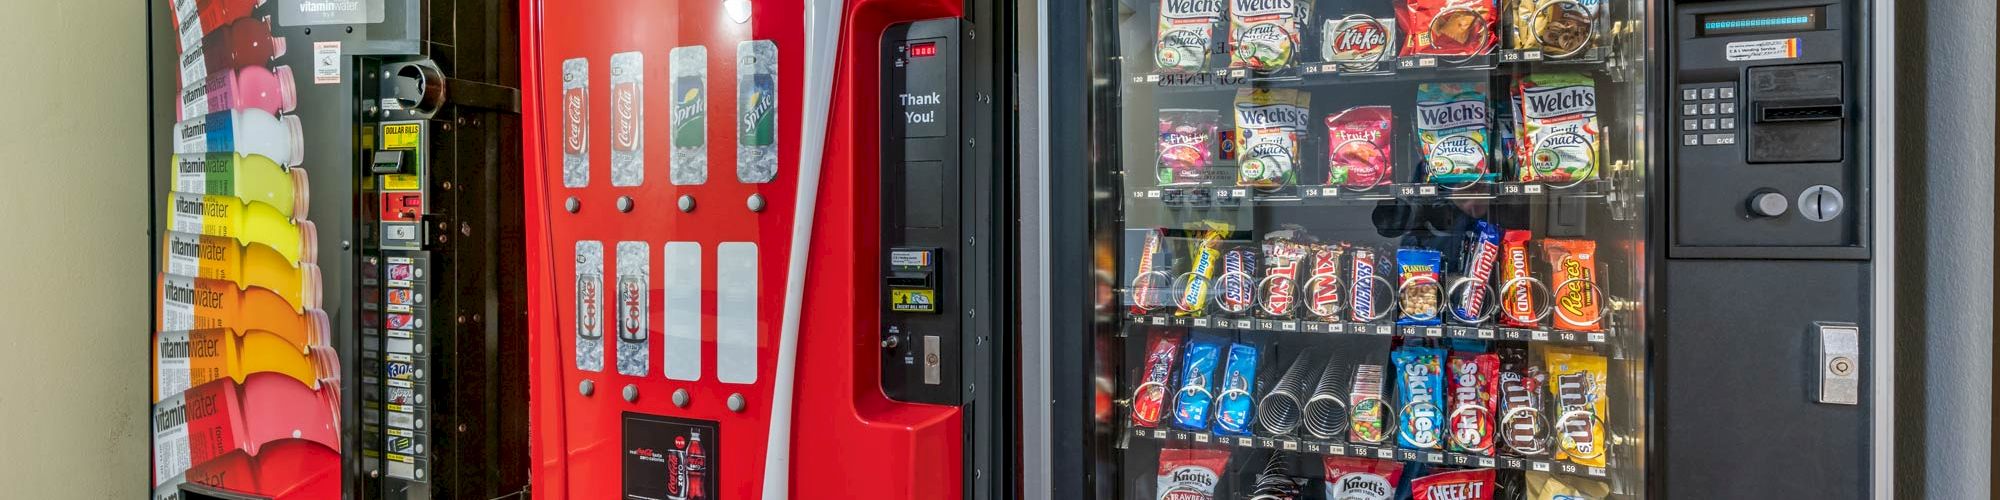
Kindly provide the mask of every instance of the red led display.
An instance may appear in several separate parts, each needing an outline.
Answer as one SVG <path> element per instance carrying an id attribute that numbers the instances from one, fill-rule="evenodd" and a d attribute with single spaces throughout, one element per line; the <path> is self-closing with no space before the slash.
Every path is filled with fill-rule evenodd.
<path id="1" fill-rule="evenodd" d="M 935 42 L 922 42 L 909 45 L 908 53 L 912 57 L 929 57 L 937 55 L 937 47 Z"/>

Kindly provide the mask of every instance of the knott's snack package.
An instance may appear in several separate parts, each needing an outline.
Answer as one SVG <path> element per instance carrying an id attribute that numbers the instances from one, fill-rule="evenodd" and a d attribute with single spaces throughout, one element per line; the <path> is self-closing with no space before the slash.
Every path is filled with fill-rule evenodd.
<path id="1" fill-rule="evenodd" d="M 1216 398 L 1216 412 L 1214 428 L 1217 433 L 1236 435 L 1249 435 L 1254 417 L 1254 395 L 1258 360 L 1261 352 L 1255 345 L 1237 343 L 1230 346 L 1221 389 Z"/>
<path id="2" fill-rule="evenodd" d="M 1395 498 L 1403 469 L 1402 462 L 1330 455 L 1323 458 L 1325 473 L 1325 498 L 1335 500 L 1390 500 Z"/>
<path id="3" fill-rule="evenodd" d="M 1398 402 L 1400 409 L 1396 414 L 1400 420 L 1397 433 L 1398 444 L 1402 447 L 1416 449 L 1440 449 L 1443 440 L 1444 420 L 1441 398 L 1445 383 L 1442 368 L 1443 349 L 1415 346 L 1404 346 L 1391 354 L 1397 373 Z"/>
<path id="4" fill-rule="evenodd" d="M 1492 353 L 1467 350 L 1453 350 L 1448 361 L 1448 376 L 1451 387 L 1448 422 L 1450 451 L 1487 455 L 1492 455 L 1495 436 L 1495 421 L 1496 395 L 1499 391 L 1498 383 L 1499 357 Z"/>
<path id="5" fill-rule="evenodd" d="M 1549 455 L 1547 431 L 1549 423 L 1544 404 L 1544 388 L 1547 382 L 1546 371 L 1530 360 L 1528 349 L 1518 346 L 1508 346 L 1497 349 L 1500 365 L 1498 397 L 1501 439 L 1500 455 L 1535 459 Z"/>
<path id="6" fill-rule="evenodd" d="M 1519 105 L 1520 134 L 1517 155 L 1518 179 L 1525 182 L 1573 182 L 1595 178 L 1599 169 L 1599 138 L 1594 82 L 1589 76 L 1571 73 L 1529 75 L 1520 80 L 1515 98 Z"/>
<path id="7" fill-rule="evenodd" d="M 1215 393 L 1214 377 L 1218 366 L 1222 360 L 1223 339 L 1209 334 L 1195 334 L 1187 344 L 1182 374 L 1175 396 L 1174 426 L 1181 429 L 1198 431 L 1206 429 L 1213 404 Z"/>
<path id="8" fill-rule="evenodd" d="M 1243 68 L 1261 72 L 1270 72 L 1294 66 L 1299 44 L 1302 19 L 1309 14 L 1312 0 L 1231 0 L 1229 9 L 1230 27 L 1230 68 Z"/>
<path id="9" fill-rule="evenodd" d="M 1175 73 L 1194 73 L 1208 68 L 1208 56 L 1212 51 L 1214 35 L 1223 18 L 1226 0 L 1161 0 L 1161 6 L 1155 54 L 1156 67 L 1160 72 Z"/>
<path id="10" fill-rule="evenodd" d="M 1347 243 L 1313 245 L 1308 262 L 1309 275 L 1301 285 L 1301 294 L 1306 302 L 1306 311 L 1312 318 L 1327 322 L 1336 322 L 1340 321 L 1343 280 L 1343 257 L 1349 250 Z"/>
<path id="11" fill-rule="evenodd" d="M 1309 94 L 1302 94 L 1294 89 L 1239 89 L 1235 101 L 1236 142 L 1239 162 L 1237 185 L 1247 187 L 1272 188 L 1294 185 L 1301 152 L 1300 143 L 1311 122 L 1309 115 Z"/>
<path id="12" fill-rule="evenodd" d="M 1495 176 L 1489 166 L 1490 131 L 1487 83 L 1427 83 L 1418 85 L 1417 120 L 1416 129 L 1426 170 L 1425 177 L 1428 182 L 1443 184 L 1458 184 L 1494 180 Z"/>
<path id="13" fill-rule="evenodd" d="M 1414 479 L 1411 483 L 1412 500 L 1495 500 L 1495 471 L 1491 469 L 1475 469 L 1439 473 Z"/>
<path id="14" fill-rule="evenodd" d="M 1518 50 L 1540 50 L 1545 58 L 1560 59 L 1577 55 L 1593 46 L 1598 38 L 1598 29 L 1604 9 L 1601 0 L 1510 0 L 1511 48 Z"/>
<path id="15" fill-rule="evenodd" d="M 1159 139 L 1157 145 L 1158 161 L 1156 165 L 1157 180 L 1160 185 L 1183 185 L 1208 183 L 1208 167 L 1214 162 L 1217 145 L 1217 130 L 1220 114 L 1218 110 L 1198 109 L 1164 109 L 1159 112 Z"/>
<path id="16" fill-rule="evenodd" d="M 1407 35 L 1400 53 L 1404 56 L 1472 56 L 1490 53 L 1498 43 L 1497 12 L 1495 0 L 1403 0 L 1397 16 Z"/>
<path id="17" fill-rule="evenodd" d="M 1392 108 L 1388 106 L 1360 106 L 1327 116 L 1329 173 L 1326 185 L 1345 187 L 1352 189 L 1366 189 L 1393 182 L 1394 175 L 1393 136 L 1394 124 Z"/>
<path id="18" fill-rule="evenodd" d="M 1525 475 L 1527 493 L 1526 500 L 1603 500 L 1609 498 L 1611 491 L 1609 484 L 1577 477 L 1565 476 L 1544 472 L 1529 471 Z"/>
<path id="19" fill-rule="evenodd" d="M 1199 234 L 1190 244 L 1189 255 L 1192 261 L 1188 271 L 1188 280 L 1176 297 L 1177 316 L 1201 316 L 1208 305 L 1213 282 L 1222 258 L 1219 247 L 1230 231 L 1230 225 L 1224 222 L 1209 220 L 1195 224 L 1190 230 Z"/>
<path id="20" fill-rule="evenodd" d="M 1604 467 L 1607 462 L 1606 438 L 1603 422 L 1608 417 L 1606 388 L 1608 381 L 1607 358 L 1588 351 L 1550 347 L 1543 352 L 1547 364 L 1557 417 L 1553 419 L 1557 445 L 1554 458 L 1589 467 Z"/>
<path id="21" fill-rule="evenodd" d="M 1398 36 L 1395 19 L 1351 12 L 1333 12 L 1323 18 L 1321 32 L 1321 56 L 1324 62 L 1335 64 L 1339 73 L 1364 74 L 1393 72 Z"/>
<path id="22" fill-rule="evenodd" d="M 1443 291 L 1440 280 L 1441 253 L 1435 250 L 1406 248 L 1397 250 L 1397 259 L 1400 275 L 1399 297 L 1400 313 L 1396 323 L 1402 325 L 1432 326 L 1441 324 Z"/>
<path id="23" fill-rule="evenodd" d="M 1504 232 L 1502 249 L 1503 265 L 1500 284 L 1495 287 L 1500 295 L 1500 303 L 1497 315 L 1501 324 L 1512 327 L 1535 328 L 1539 324 L 1534 287 L 1531 283 L 1531 261 L 1529 256 L 1528 243 L 1533 236 L 1530 230 L 1509 230 Z"/>
<path id="24" fill-rule="evenodd" d="M 1301 230 L 1287 229 L 1266 233 L 1262 247 L 1265 274 L 1257 284 L 1258 304 L 1258 316 L 1267 319 L 1289 319 L 1294 317 L 1298 308 L 1302 269 L 1312 246 L 1299 241 Z"/>
<path id="25" fill-rule="evenodd" d="M 1140 383 L 1133 394 L 1131 419 L 1134 426 L 1148 428 L 1156 427 L 1160 419 L 1176 364 L 1179 358 L 1182 336 L 1165 329 L 1155 329 L 1149 338 L 1145 363 L 1145 370 Z"/>
<path id="26" fill-rule="evenodd" d="M 1225 449 L 1193 449 L 1168 448 L 1160 450 L 1156 500 L 1215 500 L 1216 488 L 1230 458 L 1230 452 Z"/>
<path id="27" fill-rule="evenodd" d="M 1488 292 L 1498 288 L 1495 282 L 1495 267 L 1502 251 L 1501 243 L 1502 234 L 1497 225 L 1482 219 L 1477 221 L 1475 228 L 1469 235 L 1464 260 L 1466 275 L 1471 281 L 1462 287 L 1452 308 L 1451 318 L 1456 322 L 1469 324 L 1479 322 L 1485 317 Z M 1447 290 L 1448 296 L 1454 290 Z"/>
<path id="28" fill-rule="evenodd" d="M 1594 253 L 1596 242 L 1585 240 L 1571 240 L 1551 239 L 1543 241 L 1542 246 L 1552 269 L 1551 292 L 1554 296 L 1555 328 L 1573 331 L 1597 331 L 1601 329 L 1602 311 L 1599 303 L 1602 295 L 1596 281 Z"/>

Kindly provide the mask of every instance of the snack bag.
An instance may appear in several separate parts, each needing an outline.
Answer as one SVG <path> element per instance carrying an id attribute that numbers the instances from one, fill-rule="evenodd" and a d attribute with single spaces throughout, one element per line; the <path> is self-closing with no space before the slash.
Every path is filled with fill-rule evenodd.
<path id="1" fill-rule="evenodd" d="M 1205 220 L 1191 226 L 1190 230 L 1199 233 L 1190 244 L 1190 255 L 1191 260 L 1188 283 L 1178 292 L 1176 300 L 1176 316 L 1199 316 L 1203 314 L 1209 302 L 1210 289 L 1222 256 L 1219 250 L 1222 241 L 1228 234 L 1231 228 L 1227 222 Z"/>
<path id="2" fill-rule="evenodd" d="M 1312 2 L 1308 0 L 1230 0 L 1230 68 L 1244 68 L 1260 72 L 1270 72 L 1292 66 L 1296 60 L 1301 20 L 1308 12 Z"/>
<path id="3" fill-rule="evenodd" d="M 1160 186 L 1202 184 L 1207 182 L 1207 170 L 1215 158 L 1216 136 L 1220 114 L 1218 110 L 1198 109 L 1164 109 L 1159 112 L 1159 139 L 1157 145 L 1156 177 Z"/>
<path id="4" fill-rule="evenodd" d="M 1279 230 L 1266 234 L 1263 245 L 1263 259 L 1265 266 L 1265 273 L 1258 285 L 1259 317 L 1270 319 L 1288 319 L 1294 317 L 1299 302 L 1297 292 L 1302 281 L 1301 272 L 1312 246 L 1298 241 L 1295 230 Z"/>
<path id="5" fill-rule="evenodd" d="M 1343 255 L 1349 250 L 1346 243 L 1313 245 L 1309 262 L 1311 275 L 1302 284 L 1301 292 L 1306 298 L 1306 311 L 1312 317 L 1320 321 L 1335 322 L 1340 321 Z"/>
<path id="6" fill-rule="evenodd" d="M 1495 178 L 1488 165 L 1489 129 L 1488 87 L 1486 83 L 1427 83 L 1418 85 L 1417 128 L 1427 183 L 1456 184 L 1489 181 Z"/>
<path id="7" fill-rule="evenodd" d="M 1539 326 L 1538 312 L 1535 302 L 1534 287 L 1531 281 L 1531 268 L 1528 247 L 1532 234 L 1530 230 L 1509 230 L 1504 232 L 1502 250 L 1504 261 L 1500 283 L 1497 288 L 1501 300 L 1497 315 L 1501 324 L 1509 327 L 1534 328 Z"/>
<path id="8" fill-rule="evenodd" d="M 1236 145 L 1239 162 L 1237 185 L 1246 187 L 1275 188 L 1294 184 L 1301 151 L 1300 142 L 1310 124 L 1308 95 L 1289 89 L 1248 88 L 1239 90 L 1235 100 Z"/>
<path id="9" fill-rule="evenodd" d="M 1552 269 L 1552 281 L 1551 292 L 1554 297 L 1555 328 L 1572 331 L 1597 331 L 1601 329 L 1602 311 L 1599 303 L 1602 295 L 1596 281 L 1594 254 L 1595 241 L 1551 239 L 1544 241 L 1542 245 Z"/>
<path id="10" fill-rule="evenodd" d="M 1597 25 L 1603 12 L 1602 0 L 1513 0 L 1511 16 L 1512 40 L 1511 47 L 1517 50 L 1540 50 L 1547 59 L 1567 58 L 1581 53 L 1595 44 L 1597 36 Z"/>
<path id="11" fill-rule="evenodd" d="M 1253 412 L 1256 370 L 1259 356 L 1259 349 L 1253 345 L 1237 343 L 1230 346 L 1228 354 L 1228 363 L 1224 373 L 1221 390 L 1216 397 L 1217 410 L 1213 429 L 1220 434 L 1249 435 L 1254 417 Z"/>
<path id="12" fill-rule="evenodd" d="M 1404 0 L 1397 17 L 1407 34 L 1400 53 L 1404 56 L 1436 55 L 1441 56 L 1470 56 L 1490 53 L 1498 42 L 1496 0 Z"/>
<path id="13" fill-rule="evenodd" d="M 1342 13 L 1327 16 L 1322 23 L 1321 34 L 1321 55 L 1323 61 L 1335 64 L 1338 72 L 1362 74 L 1394 71 L 1395 46 L 1397 39 L 1396 22 L 1393 18 L 1377 17 L 1359 13 Z"/>
<path id="14" fill-rule="evenodd" d="M 1487 293 L 1497 287 L 1494 281 L 1496 265 L 1502 250 L 1501 243 L 1502 234 L 1497 225 L 1482 219 L 1477 221 L 1468 241 L 1464 261 L 1469 284 L 1464 285 L 1453 307 L 1451 317 L 1456 322 L 1470 324 L 1482 322 L 1487 315 Z"/>
<path id="15" fill-rule="evenodd" d="M 1602 467 L 1606 465 L 1607 446 L 1603 421 L 1608 417 L 1606 387 L 1608 380 L 1607 358 L 1588 351 L 1557 348 L 1547 348 L 1544 355 L 1548 368 L 1557 417 L 1553 426 L 1556 433 L 1556 458 L 1589 467 Z"/>
<path id="16" fill-rule="evenodd" d="M 1441 308 L 1443 292 L 1439 277 L 1441 253 L 1435 250 L 1406 248 L 1397 250 L 1397 258 L 1401 279 L 1399 289 L 1399 316 L 1396 323 L 1402 325 L 1432 326 L 1441 324 Z"/>
<path id="17" fill-rule="evenodd" d="M 1138 261 L 1134 264 L 1135 272 L 1131 285 L 1132 291 L 1130 313 L 1135 314 L 1144 314 L 1164 306 L 1174 279 L 1172 275 L 1175 258 L 1173 249 L 1166 241 L 1165 230 L 1160 228 L 1145 229 L 1143 241 L 1139 246 Z"/>
<path id="18" fill-rule="evenodd" d="M 1330 173 L 1325 185 L 1361 189 L 1366 189 L 1393 182 L 1393 114 L 1390 106 L 1359 106 L 1328 116 L 1324 119 L 1328 130 L 1328 147 Z"/>
<path id="19" fill-rule="evenodd" d="M 1384 367 L 1379 364 L 1362 364 L 1357 366 L 1349 398 L 1352 403 L 1350 413 L 1349 439 L 1354 442 L 1368 444 L 1380 444 L 1388 439 L 1390 432 L 1387 427 L 1385 408 L 1386 402 L 1382 399 L 1385 376 Z"/>
<path id="20" fill-rule="evenodd" d="M 1365 248 L 1354 248 L 1349 275 L 1351 286 L 1351 304 L 1349 308 L 1351 320 L 1355 322 L 1368 323 L 1380 319 L 1378 314 L 1374 298 L 1376 275 L 1378 265 L 1374 250 Z"/>
<path id="21" fill-rule="evenodd" d="M 1240 245 L 1227 251 L 1224 255 L 1222 272 L 1215 281 L 1217 289 L 1217 306 L 1220 312 L 1230 315 L 1247 315 L 1255 304 L 1257 265 L 1257 255 L 1253 245 Z"/>
<path id="22" fill-rule="evenodd" d="M 1207 428 L 1215 393 L 1214 375 L 1221 360 L 1222 339 L 1211 335 L 1197 333 L 1187 344 L 1180 384 L 1175 395 L 1174 426 L 1181 429 L 1199 431 Z"/>
<path id="23" fill-rule="evenodd" d="M 1543 472 L 1530 471 L 1525 474 L 1525 480 L 1527 492 L 1526 500 L 1603 500 L 1609 498 L 1611 491 L 1609 484 L 1577 477 L 1565 476 Z"/>
<path id="24" fill-rule="evenodd" d="M 1473 469 L 1438 473 L 1418 478 L 1411 482 L 1412 500 L 1491 500 L 1495 498 L 1495 469 Z"/>
<path id="25" fill-rule="evenodd" d="M 1131 417 L 1133 426 L 1147 428 L 1156 427 L 1159 421 L 1181 346 L 1182 337 L 1170 330 L 1160 329 L 1153 331 L 1148 341 L 1145 370 L 1140 384 L 1134 391 Z"/>
<path id="26" fill-rule="evenodd" d="M 1451 388 L 1449 416 L 1449 439 L 1451 451 L 1485 455 L 1492 455 L 1495 436 L 1495 396 L 1498 392 L 1499 359 L 1496 354 L 1469 350 L 1453 350 L 1448 361 L 1448 372 Z M 1469 343 L 1469 347 L 1484 348 Z"/>
<path id="27" fill-rule="evenodd" d="M 1598 171 L 1599 131 L 1597 123 L 1594 82 L 1589 76 L 1572 73 L 1530 75 L 1519 80 L 1516 97 L 1519 104 L 1519 120 L 1522 128 L 1517 153 L 1518 176 L 1521 181 L 1564 183 L 1596 178 Z"/>
<path id="28" fill-rule="evenodd" d="M 1195 73 L 1207 68 L 1215 31 L 1223 18 L 1224 0 L 1162 0 L 1155 51 L 1155 63 L 1159 71 L 1166 73 Z"/>
<path id="29" fill-rule="evenodd" d="M 1401 447 L 1416 449 L 1439 449 L 1443 439 L 1443 415 L 1441 398 L 1445 383 L 1442 371 L 1443 349 L 1406 345 L 1391 354 L 1396 367 L 1398 399 L 1402 409 L 1396 413 L 1400 419 L 1397 440 Z"/>
<path id="30" fill-rule="evenodd" d="M 1546 456 L 1549 450 L 1546 430 L 1549 425 L 1544 408 L 1544 387 L 1547 381 L 1546 374 L 1541 367 L 1531 362 L 1527 348 L 1516 346 L 1502 347 L 1497 350 L 1500 364 L 1498 400 L 1500 404 L 1498 426 L 1501 431 L 1501 454 L 1514 457 L 1535 458 Z"/>
<path id="31" fill-rule="evenodd" d="M 1323 458 L 1325 473 L 1325 498 L 1333 500 L 1390 500 L 1395 498 L 1403 469 L 1402 462 L 1330 455 Z"/>
<path id="32" fill-rule="evenodd" d="M 1157 500 L 1214 500 L 1217 486 L 1230 458 L 1230 451 L 1225 449 L 1195 449 L 1167 448 L 1160 451 L 1157 481 Z"/>

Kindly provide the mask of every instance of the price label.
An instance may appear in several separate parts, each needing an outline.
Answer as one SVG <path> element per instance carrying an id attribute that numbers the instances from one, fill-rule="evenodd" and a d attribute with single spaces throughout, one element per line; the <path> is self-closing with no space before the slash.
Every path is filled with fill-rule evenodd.
<path id="1" fill-rule="evenodd" d="M 1192 321 L 1194 326 L 1199 327 L 1209 327 L 1209 320 L 1206 318 L 1197 318 Z"/>
<path id="2" fill-rule="evenodd" d="M 1207 443 L 1211 441 L 1210 435 L 1203 433 L 1205 434 L 1194 434 L 1194 440 L 1201 443 Z"/>
<path id="3" fill-rule="evenodd" d="M 1495 336 L 1495 330 L 1488 328 L 1477 329 L 1476 334 L 1477 338 L 1484 339 L 1493 339 Z"/>
<path id="4" fill-rule="evenodd" d="M 1427 327 L 1424 331 L 1424 335 L 1430 337 L 1441 337 L 1443 332 L 1441 327 Z"/>
<path id="5" fill-rule="evenodd" d="M 1284 450 L 1291 451 L 1296 451 L 1298 448 L 1298 441 L 1283 441 L 1281 446 Z"/>

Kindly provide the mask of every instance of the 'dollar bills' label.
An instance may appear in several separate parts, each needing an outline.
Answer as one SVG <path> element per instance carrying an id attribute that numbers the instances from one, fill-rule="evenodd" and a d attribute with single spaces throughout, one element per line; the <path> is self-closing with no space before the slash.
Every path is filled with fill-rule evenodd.
<path id="1" fill-rule="evenodd" d="M 1598 133 L 1594 83 L 1589 76 L 1578 74 L 1537 74 L 1522 79 L 1518 88 L 1518 95 L 1523 133 L 1518 146 L 1519 179 L 1523 181 L 1572 182 L 1594 178 L 1598 172 L 1597 143 Z"/>
<path id="2" fill-rule="evenodd" d="M 699 46 L 676 47 L 670 51 L 670 75 L 672 88 L 670 125 L 671 141 L 670 181 L 676 185 L 697 185 L 706 183 L 708 150 L 707 139 L 707 56 L 705 47 Z"/>
<path id="3" fill-rule="evenodd" d="M 741 183 L 768 183 L 775 177 L 778 161 L 777 124 L 777 48 L 771 40 L 752 40 L 739 43 L 737 59 L 737 90 L 738 122 L 736 127 L 737 147 L 737 177 Z"/>
<path id="4" fill-rule="evenodd" d="M 1225 0 L 1161 0 L 1161 6 L 1155 54 L 1156 67 L 1161 71 L 1183 73 L 1200 71 L 1207 66 L 1207 59 L 1212 47 L 1214 32 L 1220 23 L 1224 12 Z"/>
<path id="5" fill-rule="evenodd" d="M 648 305 L 649 245 L 645 242 L 624 241 L 617 244 L 617 287 L 614 306 L 616 318 L 618 345 L 617 371 L 621 374 L 632 376 L 646 376 L 649 370 L 648 349 L 649 312 Z"/>
<path id="6" fill-rule="evenodd" d="M 574 58 L 563 61 L 562 78 L 562 146 L 564 162 L 563 185 L 570 188 L 586 187 L 589 181 L 588 126 L 588 59 Z"/>
<path id="7" fill-rule="evenodd" d="M 575 306 L 575 337 L 576 367 L 580 370 L 598 372 L 603 371 L 603 316 L 605 299 L 603 269 L 604 249 L 601 241 L 579 241 L 576 245 L 576 270 L 574 294 Z"/>
<path id="8" fill-rule="evenodd" d="M 610 124 L 611 152 L 611 185 L 621 187 L 640 186 L 644 179 L 644 171 L 643 58 L 640 52 L 625 52 L 612 55 L 610 59 L 611 95 Z"/>
<path id="9" fill-rule="evenodd" d="M 1427 83 L 1418 86 L 1417 127 L 1428 182 L 1444 184 L 1458 184 L 1492 180 L 1488 165 L 1489 129 L 1488 86 L 1484 83 Z"/>

